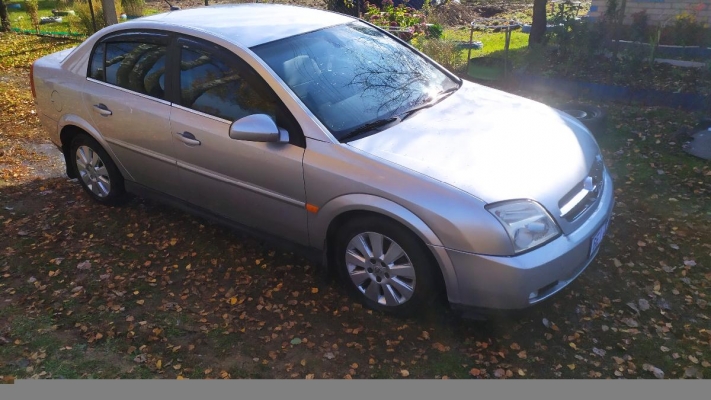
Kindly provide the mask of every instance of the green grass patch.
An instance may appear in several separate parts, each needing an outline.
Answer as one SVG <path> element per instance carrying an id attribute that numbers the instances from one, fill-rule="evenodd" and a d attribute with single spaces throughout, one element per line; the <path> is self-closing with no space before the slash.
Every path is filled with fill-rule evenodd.
<path id="1" fill-rule="evenodd" d="M 30 30 L 34 32 L 35 28 L 29 15 L 26 11 L 25 1 L 11 1 L 5 3 L 8 7 L 8 14 L 12 27 L 24 31 Z M 82 33 L 77 24 L 78 20 L 78 16 L 74 15 L 61 16 L 62 22 L 52 22 L 39 25 L 40 33 L 45 34 L 80 34 Z M 39 7 L 38 14 L 39 17 L 49 17 L 54 16 L 52 10 L 59 10 L 64 11 L 73 9 L 72 4 L 67 7 L 63 7 L 55 0 L 38 0 Z M 151 15 L 167 11 L 167 10 L 150 7 L 144 7 L 143 16 Z M 123 12 L 118 1 L 115 8 L 119 17 Z M 99 10 L 95 8 L 95 17 L 98 19 L 103 17 Z M 14 4 L 20 4 L 21 10 L 9 6 Z M 127 21 L 119 18 L 119 23 Z"/>

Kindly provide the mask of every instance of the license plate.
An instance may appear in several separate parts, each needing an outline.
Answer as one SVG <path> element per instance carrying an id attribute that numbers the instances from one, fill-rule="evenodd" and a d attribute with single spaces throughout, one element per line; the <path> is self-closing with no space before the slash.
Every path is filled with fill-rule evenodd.
<path id="1" fill-rule="evenodd" d="M 598 248 L 601 242 L 605 235 L 609 223 L 609 219 L 597 232 L 592 238 L 591 243 L 589 254 L 589 257 L 593 255 Z"/>

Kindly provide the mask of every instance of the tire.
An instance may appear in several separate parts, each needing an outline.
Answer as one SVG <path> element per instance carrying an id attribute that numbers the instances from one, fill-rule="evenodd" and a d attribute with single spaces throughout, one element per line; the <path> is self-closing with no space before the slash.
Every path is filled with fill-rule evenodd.
<path id="1" fill-rule="evenodd" d="M 606 114 L 601 108 L 585 104 L 575 103 L 568 103 L 558 108 L 562 111 L 576 118 L 588 128 L 595 136 L 599 136 L 604 133 L 606 126 Z"/>
<path id="2" fill-rule="evenodd" d="M 96 201 L 103 204 L 112 205 L 118 204 L 125 200 L 126 196 L 123 178 L 117 167 L 109 155 L 97 141 L 87 135 L 82 134 L 75 137 L 71 142 L 69 158 L 80 183 L 86 192 Z"/>
<path id="3" fill-rule="evenodd" d="M 347 223 L 337 232 L 335 240 L 335 263 L 339 276 L 352 297 L 367 307 L 376 310 L 400 316 L 410 316 L 424 307 L 428 307 L 436 297 L 438 286 L 434 268 L 439 268 L 431 260 L 426 247 L 412 232 L 400 225 L 384 218 L 372 217 L 353 219 Z"/>

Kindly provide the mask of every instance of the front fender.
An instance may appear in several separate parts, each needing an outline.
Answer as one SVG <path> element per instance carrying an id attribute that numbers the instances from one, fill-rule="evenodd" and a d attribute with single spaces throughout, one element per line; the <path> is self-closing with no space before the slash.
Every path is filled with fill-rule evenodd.
<path id="1" fill-rule="evenodd" d="M 418 236 L 429 248 L 441 271 L 446 288 L 448 298 L 450 302 L 457 303 L 459 299 L 457 277 L 453 266 L 439 238 L 429 226 L 416 215 L 406 208 L 388 199 L 368 194 L 348 194 L 330 200 L 319 209 L 317 213 L 308 213 L 308 225 L 310 245 L 323 251 L 326 247 L 327 237 L 330 225 L 339 216 L 345 213 L 355 211 L 362 211 L 376 213 L 392 219 L 402 224 Z"/>

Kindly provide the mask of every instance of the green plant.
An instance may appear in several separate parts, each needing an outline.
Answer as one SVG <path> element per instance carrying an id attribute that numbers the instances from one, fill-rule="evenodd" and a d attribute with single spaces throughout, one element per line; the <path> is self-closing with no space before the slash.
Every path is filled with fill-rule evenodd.
<path id="1" fill-rule="evenodd" d="M 144 11 L 145 1 L 143 0 L 121 0 L 121 6 L 124 12 L 129 16 L 142 16 Z"/>
<path id="2" fill-rule="evenodd" d="M 701 45 L 704 39 L 705 33 L 705 28 L 703 24 L 697 21 L 695 15 L 686 12 L 682 12 L 674 17 L 671 29 L 673 40 L 673 44 L 682 46 Z"/>
<path id="3" fill-rule="evenodd" d="M 70 19 L 72 30 L 89 35 L 107 26 L 107 25 L 103 17 L 103 9 L 101 0 L 86 0 L 82 1 L 75 1 L 74 6 L 75 16 Z M 121 13 L 121 0 L 114 0 L 116 8 L 117 14 Z M 92 21 L 92 16 L 88 1 L 92 1 L 94 16 L 94 21 Z"/>
<path id="4" fill-rule="evenodd" d="M 324 5 L 327 10 L 339 12 L 349 14 L 355 5 L 354 0 L 330 0 L 323 0 Z M 356 2 L 361 0 L 355 0 Z"/>
<path id="5" fill-rule="evenodd" d="M 656 54 L 660 41 L 662 30 L 662 26 L 657 26 L 654 32 L 650 37 L 650 44 L 649 65 L 653 68 L 655 62 Z"/>
<path id="6" fill-rule="evenodd" d="M 29 16 L 33 26 L 39 34 L 40 17 L 39 19 L 39 5 L 38 0 L 26 0 L 25 5 L 26 11 Z"/>
<path id="7" fill-rule="evenodd" d="M 645 10 L 632 14 L 632 22 L 630 26 L 630 36 L 631 40 L 641 42 L 648 38 L 648 30 L 649 32 L 648 22 L 649 18 Z"/>
<path id="8" fill-rule="evenodd" d="M 430 38 L 437 39 L 442 37 L 444 32 L 444 29 L 442 25 L 438 24 L 432 24 L 427 26 L 427 36 Z"/>
<path id="9" fill-rule="evenodd" d="M 464 57 L 457 45 L 455 41 L 437 38 L 425 39 L 416 41 L 415 45 L 418 49 L 443 66 L 453 72 L 462 69 L 465 63 Z"/>
<path id="10" fill-rule="evenodd" d="M 414 37 L 418 36 L 427 32 L 427 27 L 425 21 L 425 15 L 421 12 L 416 10 L 401 3 L 395 7 L 392 0 L 383 0 L 382 5 L 382 9 L 376 5 L 366 2 L 366 12 L 363 17 L 363 19 L 391 31 L 404 40 L 410 40 Z"/>
<path id="11" fill-rule="evenodd" d="M 74 0 L 57 0 L 55 7 L 56 9 L 61 10 L 66 10 L 71 9 L 74 3 Z"/>

